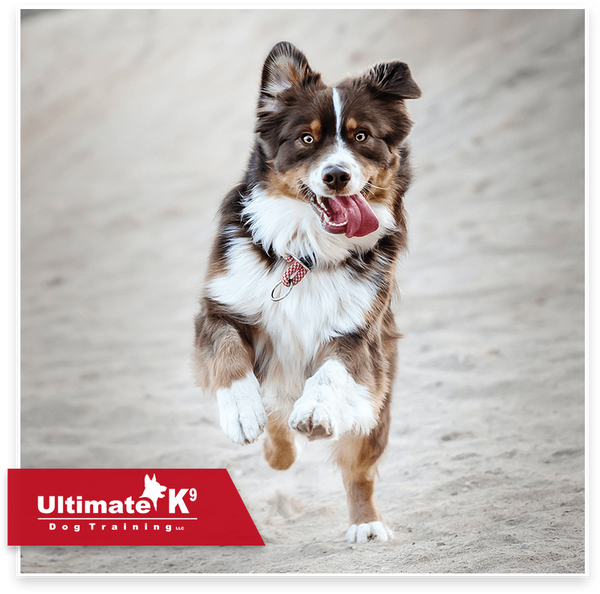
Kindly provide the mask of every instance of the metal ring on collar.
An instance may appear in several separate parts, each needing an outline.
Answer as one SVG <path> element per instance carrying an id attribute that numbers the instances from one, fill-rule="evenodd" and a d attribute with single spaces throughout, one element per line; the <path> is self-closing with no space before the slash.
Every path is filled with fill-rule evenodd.
<path id="1" fill-rule="evenodd" d="M 282 300 L 289 295 L 292 290 L 294 286 L 294 284 L 290 279 L 290 284 L 288 290 L 282 295 L 278 297 L 275 297 L 275 292 L 280 285 L 283 286 L 283 282 L 281 281 L 278 282 L 273 289 L 271 293 L 271 299 L 275 302 L 281 301 Z"/>

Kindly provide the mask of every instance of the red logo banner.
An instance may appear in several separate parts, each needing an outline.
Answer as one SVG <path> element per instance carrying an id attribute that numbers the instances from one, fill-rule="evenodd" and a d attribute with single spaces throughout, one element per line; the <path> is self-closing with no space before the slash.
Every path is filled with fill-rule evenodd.
<path id="1" fill-rule="evenodd" d="M 8 469 L 8 546 L 68 546 L 91 545 L 114 546 L 242 546 L 265 546 L 226 469 L 206 469 L 198 470 L 176 469 Z"/>

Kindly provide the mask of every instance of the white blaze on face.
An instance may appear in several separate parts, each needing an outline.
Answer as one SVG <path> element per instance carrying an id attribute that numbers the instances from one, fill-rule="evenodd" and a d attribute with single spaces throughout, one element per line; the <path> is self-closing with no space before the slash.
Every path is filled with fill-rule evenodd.
<path id="1" fill-rule="evenodd" d="M 359 162 L 342 135 L 344 123 L 343 103 L 338 90 L 333 87 L 332 97 L 335 119 L 335 134 L 333 147 L 308 177 L 308 184 L 311 190 L 316 196 L 312 198 L 312 204 L 319 215 L 326 231 L 335 234 L 344 233 L 348 238 L 361 237 L 371 234 L 379 228 L 380 222 L 368 201 L 361 193 L 368 179 L 363 173 Z M 340 179 L 332 176 L 345 174 L 346 179 L 344 184 L 339 183 Z M 331 183 L 327 184 L 324 178 L 328 178 Z"/>
<path id="2" fill-rule="evenodd" d="M 341 133 L 342 125 L 342 106 L 341 99 L 338 92 L 337 88 L 332 88 L 332 96 L 336 121 L 336 139 L 338 143 L 342 143 Z"/>
<path id="3" fill-rule="evenodd" d="M 323 172 L 326 168 L 334 166 L 342 167 L 347 169 L 351 177 L 350 181 L 344 190 L 344 195 L 349 195 L 358 194 L 366 184 L 367 180 L 363 177 L 360 165 L 353 154 L 342 139 L 343 113 L 343 107 L 341 98 L 337 89 L 333 87 L 332 92 L 332 97 L 336 122 L 336 134 L 335 143 L 332 151 L 309 173 L 308 184 L 311 190 L 318 196 L 328 196 L 332 195 L 331 189 L 326 186 L 323 181 Z"/>

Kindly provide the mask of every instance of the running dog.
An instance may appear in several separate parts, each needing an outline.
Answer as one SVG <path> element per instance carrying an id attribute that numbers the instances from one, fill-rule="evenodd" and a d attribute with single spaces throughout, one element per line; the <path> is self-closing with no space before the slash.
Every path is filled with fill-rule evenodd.
<path id="1" fill-rule="evenodd" d="M 332 88 L 310 67 L 303 53 L 286 41 L 273 47 L 263 66 L 257 110 L 256 139 L 243 180 L 224 199 L 195 327 L 194 359 L 198 386 L 217 396 L 221 428 L 231 440 L 242 445 L 254 442 L 266 430 L 263 444 L 266 461 L 275 469 L 288 469 L 296 458 L 295 435 L 330 440 L 346 488 L 350 519 L 347 539 L 352 543 L 393 537 L 373 502 L 376 465 L 388 442 L 392 388 L 396 367 L 398 334 L 390 304 L 396 291 L 395 266 L 406 246 L 407 236 L 403 198 L 411 180 L 408 146 L 405 141 L 412 126 L 404 101 L 421 95 L 407 65 L 398 61 L 377 64 L 359 76 L 346 78 Z"/>

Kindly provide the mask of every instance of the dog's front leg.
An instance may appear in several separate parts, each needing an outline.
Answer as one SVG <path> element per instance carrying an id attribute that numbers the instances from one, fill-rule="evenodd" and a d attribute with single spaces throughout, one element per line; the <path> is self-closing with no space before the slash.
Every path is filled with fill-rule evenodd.
<path id="1" fill-rule="evenodd" d="M 244 445 L 254 442 L 263 432 L 267 419 L 267 415 L 261 397 L 259 383 L 251 370 L 245 378 L 233 382 L 230 386 L 219 389 L 216 393 L 220 417 L 220 425 L 225 434 L 234 442 Z"/>
<path id="2" fill-rule="evenodd" d="M 376 415 L 373 400 L 368 388 L 357 383 L 349 373 L 344 363 L 338 359 L 328 359 L 315 374 L 306 381 L 302 396 L 296 401 L 289 419 L 290 428 L 306 435 L 310 440 L 326 438 L 336 439 L 349 432 L 365 435 L 369 433 L 376 423 Z"/>
<path id="3" fill-rule="evenodd" d="M 243 339 L 239 326 L 231 321 L 221 312 L 209 312 L 198 315 L 196 322 L 195 356 L 198 385 L 216 395 L 219 409 L 220 425 L 225 434 L 235 443 L 246 444 L 254 442 L 262 433 L 267 422 L 267 416 L 262 400 L 259 382 L 253 372 L 253 350 L 247 341 Z M 211 303 L 205 309 L 211 309 Z"/>

